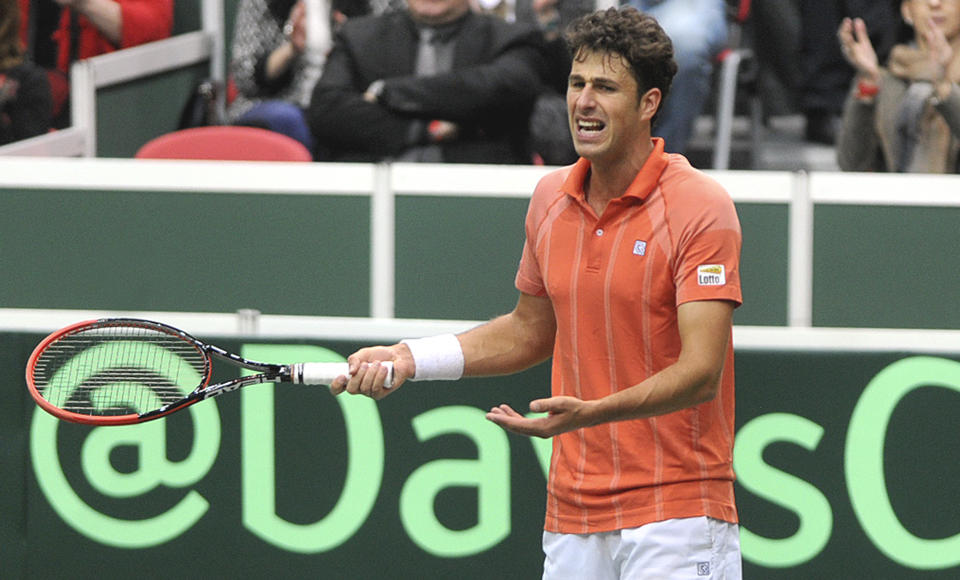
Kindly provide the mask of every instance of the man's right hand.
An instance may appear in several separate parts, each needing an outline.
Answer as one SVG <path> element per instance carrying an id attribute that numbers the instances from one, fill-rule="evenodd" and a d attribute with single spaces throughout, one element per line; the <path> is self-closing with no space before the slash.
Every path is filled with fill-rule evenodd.
<path id="1" fill-rule="evenodd" d="M 349 375 L 336 378 L 330 388 L 334 396 L 345 392 L 356 395 L 363 395 L 379 400 L 394 392 L 408 379 L 414 376 L 416 370 L 414 361 L 409 349 L 405 344 L 400 343 L 392 346 L 378 346 L 362 348 L 348 357 Z M 384 386 L 387 375 L 387 369 L 379 363 L 383 361 L 391 361 L 393 365 L 393 381 L 390 389 Z"/>

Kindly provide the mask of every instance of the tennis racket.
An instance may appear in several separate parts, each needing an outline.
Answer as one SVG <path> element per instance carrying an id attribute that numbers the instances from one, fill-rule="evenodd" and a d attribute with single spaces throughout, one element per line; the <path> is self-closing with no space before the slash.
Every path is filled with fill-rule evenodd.
<path id="1" fill-rule="evenodd" d="M 62 420 L 93 425 L 122 425 L 139 423 L 163 417 L 198 402 L 250 385 L 268 382 L 313 385 L 328 385 L 339 375 L 348 375 L 348 363 L 325 363 L 307 362 L 283 365 L 251 361 L 199 340 L 176 328 L 157 322 L 131 318 L 107 318 L 77 323 L 57 331 L 43 340 L 32 353 L 26 366 L 26 381 L 30 393 L 40 407 Z M 209 386 L 213 357 L 258 373 Z M 386 362 L 388 369 L 387 388 L 392 384 L 392 363 Z"/>

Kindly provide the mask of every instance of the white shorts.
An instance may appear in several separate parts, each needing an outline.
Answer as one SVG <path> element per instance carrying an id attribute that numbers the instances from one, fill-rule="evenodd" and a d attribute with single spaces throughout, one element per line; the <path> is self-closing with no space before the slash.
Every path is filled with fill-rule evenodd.
<path id="1" fill-rule="evenodd" d="M 589 534 L 566 534 L 543 532 L 543 548 L 545 556 L 543 580 L 685 580 L 741 580 L 742 570 L 738 525 L 706 517 L 667 520 L 622 530 Z"/>

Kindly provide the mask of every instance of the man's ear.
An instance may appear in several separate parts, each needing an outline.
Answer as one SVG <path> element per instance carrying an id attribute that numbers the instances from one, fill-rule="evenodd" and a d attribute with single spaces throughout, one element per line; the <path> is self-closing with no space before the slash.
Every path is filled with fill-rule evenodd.
<path id="1" fill-rule="evenodd" d="M 645 120 L 651 120 L 660 107 L 662 98 L 662 91 L 658 88 L 651 88 L 644 93 L 640 98 L 639 106 L 641 110 L 641 118 Z"/>

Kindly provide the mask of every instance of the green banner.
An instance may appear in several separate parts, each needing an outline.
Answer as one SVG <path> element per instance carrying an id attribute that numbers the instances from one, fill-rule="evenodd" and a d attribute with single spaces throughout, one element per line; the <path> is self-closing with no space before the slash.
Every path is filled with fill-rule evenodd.
<path id="1" fill-rule="evenodd" d="M 549 442 L 506 434 L 484 418 L 485 409 L 504 402 L 520 408 L 549 390 L 546 364 L 512 377 L 411 384 L 379 403 L 361 397 L 332 397 L 324 387 L 258 385 L 199 404 L 166 419 L 138 426 L 94 428 L 58 422 L 35 407 L 24 391 L 22 372 L 28 354 L 41 336 L 8 334 L 2 336 L 7 388 L 20 405 L 3 409 L 3 516 L 0 528 L 5 572 L 24 578 L 125 575 L 202 577 L 419 578 L 538 578 L 541 567 L 540 537 Z M 960 362 L 946 358 L 887 353 L 740 352 L 737 356 L 738 424 L 736 463 L 746 578 L 940 578 L 960 575 L 960 502 L 956 502 L 960 465 L 955 417 L 960 413 Z M 225 341 L 219 345 L 257 360 L 338 360 L 361 345 L 343 342 L 287 343 Z"/>

